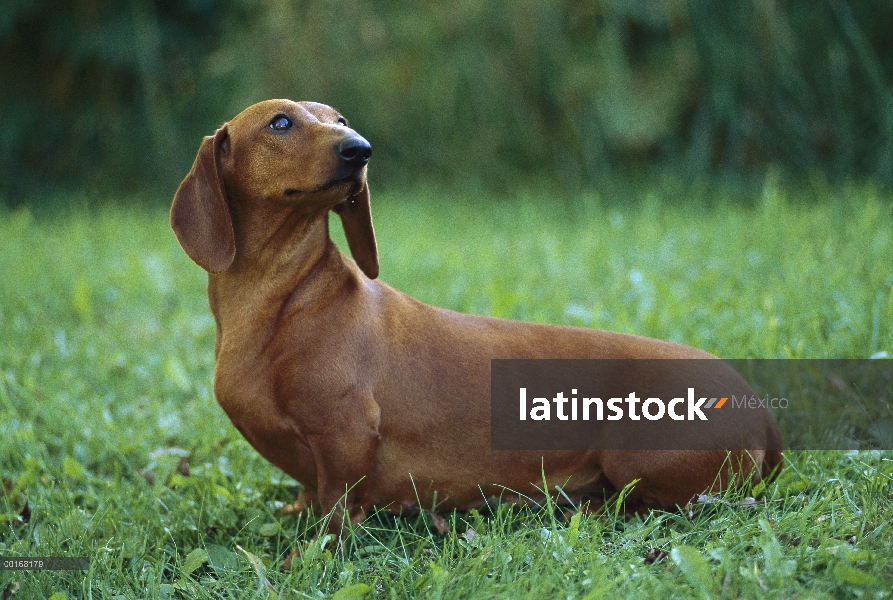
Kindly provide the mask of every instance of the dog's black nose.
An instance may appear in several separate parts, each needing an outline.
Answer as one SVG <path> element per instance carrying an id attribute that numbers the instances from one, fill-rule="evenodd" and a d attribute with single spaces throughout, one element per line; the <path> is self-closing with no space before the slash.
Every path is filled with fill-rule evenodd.
<path id="1" fill-rule="evenodd" d="M 336 146 L 336 151 L 343 160 L 350 165 L 356 167 L 361 167 L 368 163 L 372 151 L 371 146 L 368 141 L 357 135 L 343 138 Z"/>

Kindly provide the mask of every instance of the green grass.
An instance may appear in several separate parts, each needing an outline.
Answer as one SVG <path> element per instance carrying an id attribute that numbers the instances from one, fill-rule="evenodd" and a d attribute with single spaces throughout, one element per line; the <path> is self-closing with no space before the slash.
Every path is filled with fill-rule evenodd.
<path id="1" fill-rule="evenodd" d="M 239 436 L 215 402 L 211 390 L 214 332 L 204 290 L 205 274 L 183 254 L 167 226 L 167 211 L 117 205 L 0 212 L 0 556 L 88 556 L 89 573 L 0 571 L 0 595 L 18 585 L 18 598 L 231 598 L 280 597 L 467 598 L 692 597 L 883 597 L 893 585 L 889 548 L 893 545 L 893 452 L 789 452 L 787 468 L 777 481 L 757 491 L 758 505 L 738 505 L 746 491 L 695 510 L 623 520 L 611 514 L 560 521 L 549 507 L 534 511 L 503 506 L 447 516 L 450 531 L 441 537 L 429 515 L 407 518 L 374 517 L 342 546 L 319 532 L 313 517 L 280 514 L 300 488 L 266 462 Z M 893 203 L 872 186 L 792 193 L 768 185 L 762 197 L 748 204 L 718 193 L 689 201 L 655 190 L 632 204 L 613 205 L 596 197 L 538 198 L 535 194 L 498 198 L 394 195 L 373 197 L 383 280 L 424 301 L 458 310 L 526 320 L 605 328 L 684 342 L 726 357 L 866 357 L 893 350 Z M 651 547 L 669 552 L 667 559 L 645 564 Z M 290 570 L 280 566 L 293 549 L 301 550 Z"/>

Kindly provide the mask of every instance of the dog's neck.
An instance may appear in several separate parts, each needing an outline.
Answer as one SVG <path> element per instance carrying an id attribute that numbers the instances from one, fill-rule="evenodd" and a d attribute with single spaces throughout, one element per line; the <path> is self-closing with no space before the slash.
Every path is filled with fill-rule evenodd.
<path id="1" fill-rule="evenodd" d="M 309 217 L 291 212 L 277 215 L 265 214 L 253 217 L 234 212 L 236 255 L 231 267 L 219 274 L 209 274 L 208 289 L 209 303 L 217 324 L 218 352 L 222 334 L 240 327 L 240 323 L 252 323 L 255 327 L 263 323 L 273 329 L 276 323 L 286 312 L 286 306 L 300 306 L 303 297 L 325 298 L 327 290 L 339 288 L 346 279 L 357 274 L 345 263 L 345 258 L 331 240 L 328 228 L 328 211 Z M 250 254 L 245 248 L 255 249 Z"/>
<path id="2" fill-rule="evenodd" d="M 270 271 L 279 272 L 285 270 L 294 272 L 315 261 L 324 250 L 328 234 L 326 210 L 315 208 L 312 212 L 298 206 L 267 201 L 253 202 L 247 198 L 234 198 L 230 205 L 236 248 L 236 253 L 233 263 L 226 272 L 249 277 L 253 275 L 265 280 L 271 275 Z"/>

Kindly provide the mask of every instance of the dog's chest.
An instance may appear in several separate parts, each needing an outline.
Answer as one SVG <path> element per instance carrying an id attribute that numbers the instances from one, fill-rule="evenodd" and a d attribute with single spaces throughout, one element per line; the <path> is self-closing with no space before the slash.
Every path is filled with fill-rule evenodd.
<path id="1" fill-rule="evenodd" d="M 233 424 L 253 447 L 269 461 L 302 483 L 314 485 L 316 477 L 316 468 L 310 447 L 291 418 L 281 413 L 275 402 L 273 387 L 265 378 L 257 376 L 262 373 L 263 369 L 230 368 L 225 356 L 220 356 L 215 374 L 215 397 Z"/>

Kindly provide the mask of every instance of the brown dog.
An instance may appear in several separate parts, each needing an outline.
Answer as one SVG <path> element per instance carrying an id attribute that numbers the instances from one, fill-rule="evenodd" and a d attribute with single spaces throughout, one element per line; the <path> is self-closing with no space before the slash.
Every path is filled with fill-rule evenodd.
<path id="1" fill-rule="evenodd" d="M 709 358 L 710 354 L 678 344 L 596 330 L 525 323 L 461 314 L 423 304 L 376 280 L 379 268 L 365 176 L 371 146 L 350 128 L 336 110 L 318 103 L 269 100 L 249 107 L 202 142 L 195 163 L 175 194 L 170 222 L 185 252 L 209 273 L 208 296 L 217 325 L 215 387 L 217 399 L 239 431 L 263 456 L 304 485 L 305 500 L 317 500 L 325 512 L 340 506 L 353 523 L 360 523 L 374 505 L 395 510 L 438 502 L 441 509 L 465 509 L 482 504 L 487 496 L 543 498 L 542 485 L 561 486 L 570 500 L 603 499 L 605 490 L 618 490 L 638 479 L 627 503 L 639 508 L 675 508 L 703 491 L 716 491 L 730 482 L 724 471 L 725 451 L 495 451 L 490 444 L 490 360 L 496 358 Z M 780 445 L 780 433 L 766 410 L 741 425 L 757 450 L 731 452 L 740 478 L 759 480 L 781 464 Z M 340 215 L 356 265 L 338 250 L 328 234 L 328 210 Z"/>

